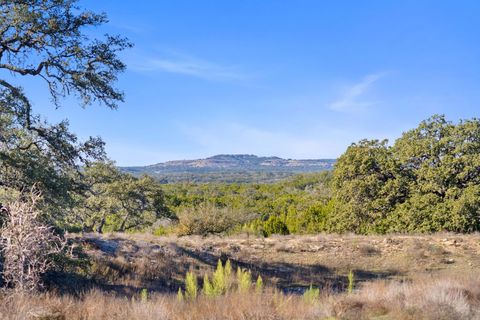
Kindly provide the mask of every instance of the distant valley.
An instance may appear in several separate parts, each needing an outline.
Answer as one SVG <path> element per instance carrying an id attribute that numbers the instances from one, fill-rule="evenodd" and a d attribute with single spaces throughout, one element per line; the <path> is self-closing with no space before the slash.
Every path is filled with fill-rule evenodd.
<path id="1" fill-rule="evenodd" d="M 147 174 L 157 179 L 163 183 L 186 182 L 230 182 L 234 183 L 255 182 L 267 183 L 276 181 L 300 173 L 317 172 L 327 170 L 331 170 L 336 160 L 334 159 L 311 159 L 305 160 L 285 159 L 277 157 L 261 157 L 254 155 L 239 154 L 235 155 L 223 154 L 225 155 L 217 155 L 203 159 L 189 160 L 177 160 L 145 166 L 119 167 L 122 171 L 137 175 Z"/>

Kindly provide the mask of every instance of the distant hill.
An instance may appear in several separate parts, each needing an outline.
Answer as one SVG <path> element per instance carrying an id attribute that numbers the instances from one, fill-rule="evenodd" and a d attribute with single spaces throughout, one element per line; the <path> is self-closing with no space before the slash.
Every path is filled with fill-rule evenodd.
<path id="1" fill-rule="evenodd" d="M 299 173 L 316 172 L 332 169 L 336 159 L 312 159 L 304 160 L 284 159 L 277 157 L 261 157 L 254 155 L 247 155 L 243 154 L 235 155 L 222 154 L 203 159 L 191 160 L 177 160 L 145 166 L 127 167 L 120 167 L 122 171 L 137 175 L 147 174 L 155 178 L 164 183 L 181 182 L 189 181 L 194 182 L 273 182 Z"/>

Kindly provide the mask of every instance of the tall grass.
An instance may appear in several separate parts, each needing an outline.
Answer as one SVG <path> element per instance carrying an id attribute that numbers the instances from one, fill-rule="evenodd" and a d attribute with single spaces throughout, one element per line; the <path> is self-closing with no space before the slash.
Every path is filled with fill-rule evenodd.
<path id="1" fill-rule="evenodd" d="M 352 293 L 354 288 L 354 284 L 355 278 L 354 274 L 352 270 L 350 270 L 347 277 L 348 279 L 348 284 L 347 291 L 348 293 Z"/>
<path id="2" fill-rule="evenodd" d="M 190 271 L 186 273 L 185 288 L 185 297 L 188 299 L 192 300 L 196 299 L 198 290 L 197 283 L 197 279 L 194 273 Z"/>
<path id="3" fill-rule="evenodd" d="M 98 291 L 91 291 L 78 298 L 50 294 L 20 295 L 13 296 L 5 292 L 0 295 L 0 319 L 10 320 L 31 319 L 107 320 L 132 319 L 164 319 L 168 320 L 201 319 L 329 319 L 393 319 L 397 320 L 418 319 L 480 319 L 480 277 L 473 275 L 460 278 L 451 276 L 421 278 L 408 283 L 381 281 L 366 283 L 353 293 L 335 294 L 328 292 L 315 293 L 315 299 L 308 301 L 304 297 L 297 295 L 287 295 L 267 288 L 260 294 L 241 293 L 236 290 L 214 298 L 200 295 L 194 300 L 179 299 L 173 294 L 150 294 L 146 300 L 118 297 Z"/>

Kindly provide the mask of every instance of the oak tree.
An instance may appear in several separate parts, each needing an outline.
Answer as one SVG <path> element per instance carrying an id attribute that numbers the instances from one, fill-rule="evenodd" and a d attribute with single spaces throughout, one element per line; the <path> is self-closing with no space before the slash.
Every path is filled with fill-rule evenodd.
<path id="1" fill-rule="evenodd" d="M 118 52 L 131 46 L 127 39 L 119 36 L 107 35 L 101 38 L 92 37 L 86 33 L 88 28 L 97 27 L 107 22 L 106 15 L 81 9 L 75 0 L 1 0 L 0 5 L 0 187 L 18 190 L 29 189 L 34 183 L 41 190 L 46 202 L 55 207 L 63 205 L 69 201 L 69 191 L 76 189 L 75 179 L 79 172 L 80 166 L 92 160 L 104 158 L 103 143 L 99 137 L 92 137 L 82 143 L 69 129 L 67 120 L 54 124 L 50 124 L 34 111 L 32 98 L 20 84 L 24 78 L 36 79 L 35 85 L 44 88 L 48 92 L 54 107 L 58 108 L 64 106 L 66 97 L 77 97 L 80 105 L 85 106 L 95 103 L 102 104 L 109 108 L 116 108 L 119 102 L 123 101 L 123 93 L 115 87 L 118 74 L 125 70 L 125 64 L 118 58 Z"/>

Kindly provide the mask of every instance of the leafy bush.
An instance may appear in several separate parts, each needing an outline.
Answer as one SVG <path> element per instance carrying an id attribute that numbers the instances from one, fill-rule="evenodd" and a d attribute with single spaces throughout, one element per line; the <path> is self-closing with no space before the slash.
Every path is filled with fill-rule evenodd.
<path id="1" fill-rule="evenodd" d="M 178 231 L 178 235 L 185 235 L 198 234 L 202 235 L 224 233 L 238 225 L 250 220 L 251 218 L 241 210 L 235 209 L 231 207 L 219 207 L 211 203 L 202 203 L 195 207 L 182 207 L 178 213 L 179 222 Z"/>
<path id="2" fill-rule="evenodd" d="M 298 233 L 315 232 L 315 220 L 323 221 L 322 214 L 330 211 L 327 205 L 324 212 L 321 207 L 327 203 L 330 196 L 330 188 L 331 172 L 323 172 L 298 175 L 283 181 L 270 184 L 229 184 L 221 183 L 199 184 L 174 184 L 164 185 L 166 202 L 171 211 L 176 213 L 180 220 L 177 230 L 179 234 L 198 234 L 244 232 L 262 235 L 276 233 Z M 279 220 L 285 224 L 286 228 L 276 221 L 272 220 Z M 306 211 L 311 207 L 316 207 L 310 212 Z M 263 231 L 267 223 L 267 232 Z M 269 221 L 268 220 L 272 216 L 276 217 Z M 272 229 L 272 223 L 276 226 Z"/>
<path id="3" fill-rule="evenodd" d="M 447 121 L 444 116 L 433 116 L 415 128 L 406 132 L 390 146 L 387 141 L 363 140 L 350 146 L 344 154 L 339 158 L 334 171 L 332 185 L 335 208 L 328 224 L 328 230 L 342 232 L 351 231 L 360 233 L 413 232 L 432 232 L 439 231 L 472 232 L 480 230 L 480 169 L 480 119 L 460 121 L 457 125 Z"/>
<path id="4" fill-rule="evenodd" d="M 263 235 L 267 237 L 273 234 L 279 234 L 284 235 L 289 234 L 289 231 L 287 226 L 280 216 L 272 215 L 267 220 L 263 225 Z"/>

